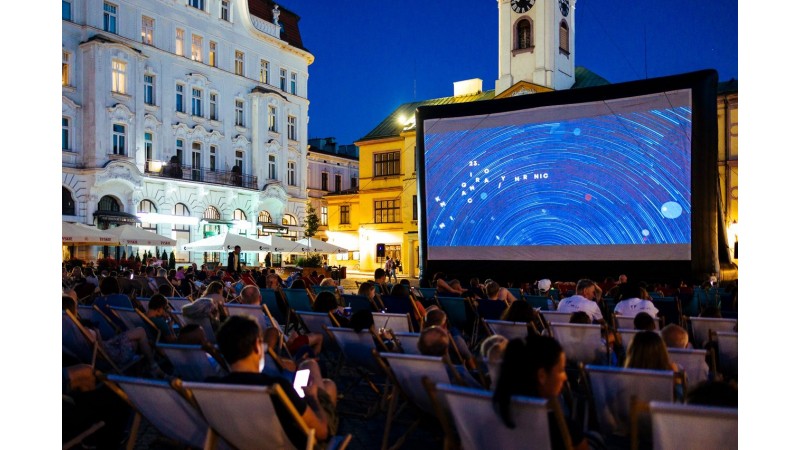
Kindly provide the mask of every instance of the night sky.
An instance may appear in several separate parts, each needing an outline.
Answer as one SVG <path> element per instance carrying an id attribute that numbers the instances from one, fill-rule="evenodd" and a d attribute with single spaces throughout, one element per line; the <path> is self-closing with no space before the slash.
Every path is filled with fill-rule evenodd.
<path id="1" fill-rule="evenodd" d="M 339 144 L 352 143 L 365 135 L 402 103 L 453 95 L 452 82 L 481 77 L 484 90 L 493 89 L 497 73 L 497 2 L 493 0 L 431 1 L 414 0 L 377 2 L 361 0 L 336 1 L 284 0 L 280 4 L 301 16 L 300 27 L 305 47 L 316 57 L 310 68 L 309 90 L 310 108 L 309 137 L 335 137 Z M 576 66 L 584 66 L 613 83 L 670 75 L 711 68 L 718 70 L 720 82 L 738 78 L 738 19 L 737 2 L 733 0 L 698 1 L 694 0 L 578 0 L 576 6 Z"/>

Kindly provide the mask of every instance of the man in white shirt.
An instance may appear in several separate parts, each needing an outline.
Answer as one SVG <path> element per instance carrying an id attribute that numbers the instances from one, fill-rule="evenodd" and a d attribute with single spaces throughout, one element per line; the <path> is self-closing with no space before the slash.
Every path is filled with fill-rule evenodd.
<path id="1" fill-rule="evenodd" d="M 646 296 L 646 291 L 643 292 L 643 288 L 639 287 L 632 283 L 625 283 L 620 286 L 620 294 L 621 301 L 616 304 L 614 311 L 615 315 L 627 317 L 635 317 L 638 313 L 645 312 L 655 319 L 657 319 L 658 311 L 652 301 L 640 298 Z"/>
<path id="2" fill-rule="evenodd" d="M 558 305 L 557 311 L 562 312 L 567 312 L 571 313 L 581 311 L 585 312 L 596 323 L 605 324 L 601 311 L 597 303 L 592 300 L 595 296 L 595 291 L 596 285 L 594 281 L 587 279 L 581 279 L 576 283 L 575 295 L 561 300 Z"/>

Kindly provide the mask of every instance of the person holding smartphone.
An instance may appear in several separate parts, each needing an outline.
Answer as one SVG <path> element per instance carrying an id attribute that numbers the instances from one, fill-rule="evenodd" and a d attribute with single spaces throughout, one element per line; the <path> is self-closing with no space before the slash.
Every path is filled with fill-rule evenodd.
<path id="1" fill-rule="evenodd" d="M 309 369 L 308 384 L 302 389 L 306 395 L 301 399 L 290 380 L 279 376 L 272 376 L 262 372 L 264 364 L 265 350 L 260 327 L 254 319 L 248 316 L 231 316 L 221 326 L 216 336 L 219 349 L 232 370 L 228 375 L 221 377 L 215 376 L 207 378 L 206 382 L 233 384 L 258 385 L 280 385 L 292 404 L 308 427 L 314 429 L 317 439 L 325 441 L 335 434 L 339 422 L 335 410 L 336 389 L 332 381 L 323 379 L 315 360 L 304 360 L 297 369 Z M 283 408 L 281 402 L 275 402 L 276 411 L 287 435 L 297 448 L 305 448 L 305 435 L 297 427 L 288 411 Z"/>

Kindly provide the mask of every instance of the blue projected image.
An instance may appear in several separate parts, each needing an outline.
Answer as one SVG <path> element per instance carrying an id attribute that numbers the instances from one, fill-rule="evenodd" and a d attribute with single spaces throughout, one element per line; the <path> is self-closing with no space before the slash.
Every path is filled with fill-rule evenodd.
<path id="1" fill-rule="evenodd" d="M 531 110 L 517 111 L 481 122 L 478 117 L 448 119 L 425 125 L 425 149 L 427 237 L 429 247 L 593 246 L 598 245 L 691 244 L 691 105 L 686 95 L 685 101 L 678 104 L 641 105 L 621 111 L 552 120 L 552 114 L 543 121 Z"/>

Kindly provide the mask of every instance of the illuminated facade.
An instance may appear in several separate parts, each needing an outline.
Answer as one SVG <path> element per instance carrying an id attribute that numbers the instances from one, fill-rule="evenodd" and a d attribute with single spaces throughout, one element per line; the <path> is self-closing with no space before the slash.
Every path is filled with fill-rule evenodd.
<path id="1" fill-rule="evenodd" d="M 307 94 L 308 67 L 315 59 L 303 46 L 298 26 L 299 17 L 267 0 L 231 1 L 222 0 L 172 1 L 63 0 L 62 5 L 62 220 L 108 227 L 128 221 L 179 241 L 175 249 L 178 262 L 216 260 L 220 255 L 182 252 L 179 245 L 228 230 L 255 238 L 260 234 L 277 232 L 292 237 L 302 235 L 306 201 L 308 99 Z M 77 257 L 92 259 L 111 249 L 77 248 Z M 247 255 L 250 264 L 257 263 L 254 256 Z"/>

